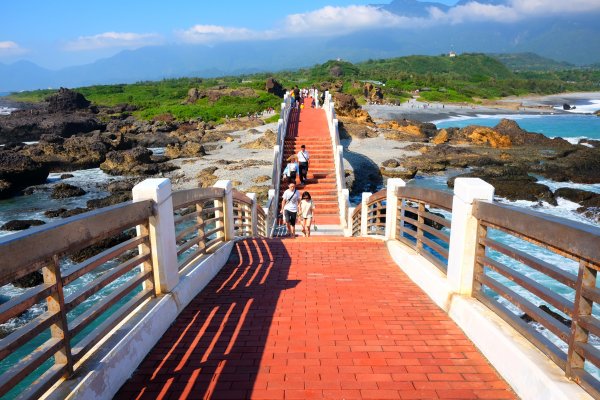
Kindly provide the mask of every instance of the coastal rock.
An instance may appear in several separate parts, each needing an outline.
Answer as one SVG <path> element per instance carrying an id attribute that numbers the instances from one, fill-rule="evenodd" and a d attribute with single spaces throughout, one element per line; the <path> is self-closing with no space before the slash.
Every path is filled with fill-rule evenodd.
<path id="1" fill-rule="evenodd" d="M 421 122 L 404 119 L 400 121 L 391 121 L 378 125 L 378 128 L 387 130 L 384 135 L 385 135 L 386 139 L 395 140 L 413 140 L 417 139 L 421 140 L 425 140 L 436 135 L 437 133 L 436 125 L 429 123 L 421 123 Z"/>
<path id="2" fill-rule="evenodd" d="M 506 148 L 511 147 L 512 143 L 509 137 L 501 134 L 491 129 L 483 127 L 477 127 L 468 134 L 469 140 L 473 143 L 479 145 L 488 145 L 493 148 Z"/>
<path id="3" fill-rule="evenodd" d="M 399 166 L 399 162 L 395 159 L 388 159 L 382 163 L 382 166 L 388 168 L 395 168 Z"/>
<path id="4" fill-rule="evenodd" d="M 132 200 L 132 196 L 131 192 L 119 192 L 121 193 L 116 193 L 106 197 L 98 199 L 88 200 L 86 204 L 89 210 L 95 209 L 102 208 Z"/>
<path id="5" fill-rule="evenodd" d="M 495 187 L 495 195 L 511 200 L 523 200 L 539 202 L 544 201 L 552 205 L 557 205 L 556 200 L 551 190 L 545 185 L 537 183 L 537 179 L 527 174 L 527 172 L 524 168 L 513 166 L 499 166 L 495 167 L 489 167 L 484 170 L 478 170 L 465 174 L 460 175 L 459 177 L 475 177 L 480 178 Z M 455 177 L 448 180 L 448 186 L 453 188 Z"/>
<path id="6" fill-rule="evenodd" d="M 352 118 L 355 122 L 365 124 L 372 124 L 373 122 L 372 118 L 368 113 L 362 109 L 353 96 L 349 94 L 341 93 L 335 92 L 337 93 L 333 93 L 336 115 L 344 117 L 348 117 Z"/>
<path id="7" fill-rule="evenodd" d="M 557 189 L 554 193 L 555 197 L 561 197 L 565 199 L 569 200 L 573 202 L 580 203 L 584 201 L 589 200 L 600 195 L 593 192 L 577 189 L 564 187 Z"/>
<path id="8" fill-rule="evenodd" d="M 45 224 L 45 222 L 40 220 L 30 219 L 32 220 L 12 220 L 7 222 L 1 226 L 0 225 L 0 230 L 11 231 L 19 231 L 27 229 L 33 226 L 37 226 Z"/>
<path id="9" fill-rule="evenodd" d="M 37 141 L 43 134 L 51 134 L 65 137 L 69 137 L 73 135 L 92 132 L 98 130 L 104 130 L 105 125 L 92 113 L 88 110 L 71 112 L 63 112 L 49 113 L 47 109 L 42 106 L 38 106 L 28 110 L 19 110 L 14 112 L 7 116 L 0 117 L 0 144 L 4 144 L 16 142 Z"/>
<path id="10" fill-rule="evenodd" d="M 53 140 L 49 142 L 44 140 L 23 149 L 21 153 L 42 164 L 52 171 L 63 171 L 83 169 L 96 168 L 105 160 L 106 155 L 109 150 L 127 147 L 125 143 L 123 135 L 99 134 L 95 134 L 90 136 L 82 136 L 72 137 L 58 141 Z"/>
<path id="11" fill-rule="evenodd" d="M 52 210 L 48 210 L 44 212 L 44 216 L 48 217 L 49 218 L 56 218 L 62 216 L 66 211 L 67 213 L 67 209 L 63 208 L 58 208 L 60 209 Z"/>
<path id="12" fill-rule="evenodd" d="M 31 288 L 39 285 L 43 283 L 43 274 L 39 271 L 35 271 L 15 280 L 11 283 L 16 287 L 21 288 Z"/>
<path id="13" fill-rule="evenodd" d="M 406 170 L 402 169 L 388 169 L 380 166 L 380 172 L 383 177 L 390 178 L 400 178 L 404 180 L 409 180 L 413 179 L 418 171 L 416 168 Z"/>
<path id="14" fill-rule="evenodd" d="M 198 181 L 198 186 L 202 188 L 212 187 L 217 181 L 218 177 L 213 173 L 219 168 L 215 167 L 209 167 L 200 171 L 196 177 Z"/>
<path id="15" fill-rule="evenodd" d="M 276 80 L 271 77 L 267 79 L 265 84 L 265 88 L 267 92 L 275 95 L 281 98 L 283 98 L 285 94 L 285 90 L 281 84 Z"/>
<path id="16" fill-rule="evenodd" d="M 276 133 L 269 129 L 259 138 L 255 140 L 241 145 L 240 147 L 246 149 L 272 149 L 276 145 L 276 141 L 277 137 Z"/>
<path id="17" fill-rule="evenodd" d="M 48 104 L 48 112 L 53 113 L 70 112 L 83 109 L 87 109 L 90 106 L 91 102 L 86 99 L 82 94 L 69 89 L 63 88 L 61 87 L 58 92 L 47 97 L 46 101 Z"/>
<path id="18" fill-rule="evenodd" d="M 444 129 L 441 129 L 432 140 L 431 142 L 434 144 L 442 144 L 448 142 L 450 138 L 449 135 L 448 130 Z"/>
<path id="19" fill-rule="evenodd" d="M 114 194 L 120 192 L 127 192 L 132 190 L 136 183 L 135 181 L 129 180 L 122 180 L 120 181 L 112 182 L 108 184 L 107 189 L 111 194 Z"/>
<path id="20" fill-rule="evenodd" d="M 572 147 L 573 145 L 561 138 L 557 138 L 551 139 L 541 134 L 529 132 L 522 129 L 515 120 L 503 119 L 493 128 L 499 134 L 507 136 L 510 140 L 513 146 L 545 146 L 551 148 L 557 148 Z"/>
<path id="21" fill-rule="evenodd" d="M 532 171 L 540 174 L 550 179 L 561 182 L 569 181 L 577 183 L 595 184 L 600 182 L 600 148 L 590 148 L 582 146 L 572 146 L 575 150 L 567 153 L 564 157 L 555 158 L 544 163 L 532 165 Z"/>
<path id="22" fill-rule="evenodd" d="M 188 90 L 187 98 L 185 101 L 185 103 L 189 104 L 193 104 L 194 103 L 200 98 L 200 94 L 198 88 L 192 88 Z"/>
<path id="23" fill-rule="evenodd" d="M 167 163 L 153 163 L 152 158 L 152 152 L 146 148 L 136 147 L 130 150 L 114 151 L 107 153 L 105 161 L 99 166 L 102 170 L 111 175 L 150 175 L 170 171 L 177 168 Z"/>
<path id="24" fill-rule="evenodd" d="M 37 162 L 26 156 L 9 151 L 4 151 L 0 150 L 0 182 L 5 182 L 0 185 L 0 198 L 5 198 L 10 196 L 22 189 L 30 186 L 44 183 L 48 177 L 49 169 L 45 166 Z"/>
<path id="25" fill-rule="evenodd" d="M 172 145 L 168 145 L 165 150 L 165 154 L 168 158 L 172 159 L 181 158 L 200 157 L 206 155 L 205 149 L 200 143 L 194 142 L 185 142 L 183 145 L 178 143 Z"/>
<path id="26" fill-rule="evenodd" d="M 53 187 L 52 194 L 51 192 L 51 197 L 55 199 L 61 199 L 73 197 L 77 197 L 87 194 L 84 190 L 76 186 L 70 184 L 64 183 L 59 183 Z"/>
<path id="27" fill-rule="evenodd" d="M 350 138 L 362 139 L 373 138 L 379 136 L 379 131 L 365 124 L 357 123 L 351 118 L 342 117 L 338 117 L 339 122 L 338 127 L 340 139 L 352 139 Z"/>

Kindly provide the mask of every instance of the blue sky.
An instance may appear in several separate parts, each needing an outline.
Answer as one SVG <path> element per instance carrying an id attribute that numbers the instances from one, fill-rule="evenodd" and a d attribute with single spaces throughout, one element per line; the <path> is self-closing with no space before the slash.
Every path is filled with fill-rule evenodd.
<path id="1" fill-rule="evenodd" d="M 409 18 L 367 6 L 373 3 L 388 3 L 392 0 L 367 1 L 363 0 L 297 0 L 273 2 L 238 1 L 190 0 L 106 0 L 96 1 L 74 0 L 8 0 L 0 9 L 0 63 L 9 63 L 24 59 L 52 69 L 92 62 L 100 58 L 111 56 L 123 50 L 161 44 L 195 44 L 212 45 L 226 41 L 255 40 L 269 40 L 308 34 L 329 36 L 377 27 L 425 26 L 442 23 L 455 24 L 484 19 L 505 22 L 510 22 L 534 15 L 599 11 L 600 0 L 507 0 L 505 5 L 478 4 L 477 0 L 465 5 L 453 7 L 446 13 L 436 9 L 431 11 L 429 18 Z M 453 6 L 458 0 L 437 0 L 437 2 Z"/>

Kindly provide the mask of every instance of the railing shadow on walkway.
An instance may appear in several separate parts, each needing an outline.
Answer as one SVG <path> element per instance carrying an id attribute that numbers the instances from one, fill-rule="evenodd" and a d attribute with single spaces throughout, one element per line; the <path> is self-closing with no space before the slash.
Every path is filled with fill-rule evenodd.
<path id="1" fill-rule="evenodd" d="M 300 282 L 286 279 L 292 262 L 281 240 L 247 239 L 237 242 L 226 265 L 204 290 L 185 309 L 138 368 L 130 380 L 122 386 L 115 399 L 208 398 L 212 397 L 247 398 L 251 396 L 259 372 L 268 372 L 270 364 L 281 360 L 264 360 L 263 356 L 270 330 L 276 317 L 276 307 L 282 292 L 295 287 Z"/>

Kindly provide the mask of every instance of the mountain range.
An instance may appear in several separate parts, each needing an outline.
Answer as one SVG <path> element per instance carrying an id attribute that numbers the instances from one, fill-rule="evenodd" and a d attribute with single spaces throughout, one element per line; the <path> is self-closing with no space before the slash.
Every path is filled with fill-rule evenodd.
<path id="1" fill-rule="evenodd" d="M 588 13 L 534 18 L 512 22 L 499 22 L 487 21 L 394 28 L 380 27 L 332 37 L 312 37 L 230 42 L 213 45 L 163 45 L 123 51 L 114 56 L 85 65 L 66 68 L 57 71 L 45 69 L 28 61 L 21 61 L 11 64 L 0 64 L 0 92 L 64 86 L 75 87 L 96 84 L 121 83 L 187 76 L 211 77 L 259 72 L 273 72 L 284 69 L 294 69 L 323 62 L 329 59 L 340 58 L 354 62 L 374 58 L 386 58 L 414 54 L 435 55 L 454 51 L 458 52 L 509 53 L 532 52 L 551 59 L 580 66 L 600 62 L 600 40 L 593 39 L 600 37 L 600 15 Z M 396 15 L 413 18 L 426 18 L 432 6 L 446 13 L 451 7 L 438 3 L 413 0 L 395 0 L 390 3 L 376 6 Z M 509 0 L 476 0 L 480 3 L 499 5 L 504 4 Z M 465 5 L 473 0 L 460 0 L 456 5 Z"/>

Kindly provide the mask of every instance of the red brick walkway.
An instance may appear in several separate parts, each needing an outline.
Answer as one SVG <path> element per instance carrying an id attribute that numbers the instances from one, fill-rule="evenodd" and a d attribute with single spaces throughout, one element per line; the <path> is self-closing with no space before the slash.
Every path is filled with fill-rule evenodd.
<path id="1" fill-rule="evenodd" d="M 246 399 L 303 399 L 316 398 L 339 399 L 508 399 L 516 396 L 463 333 L 391 260 L 383 243 L 374 239 L 322 237 L 318 239 L 277 240 L 250 239 L 237 243 L 227 264 L 205 290 L 192 301 L 117 395 L 118 399 L 196 399 L 209 398 Z"/>

